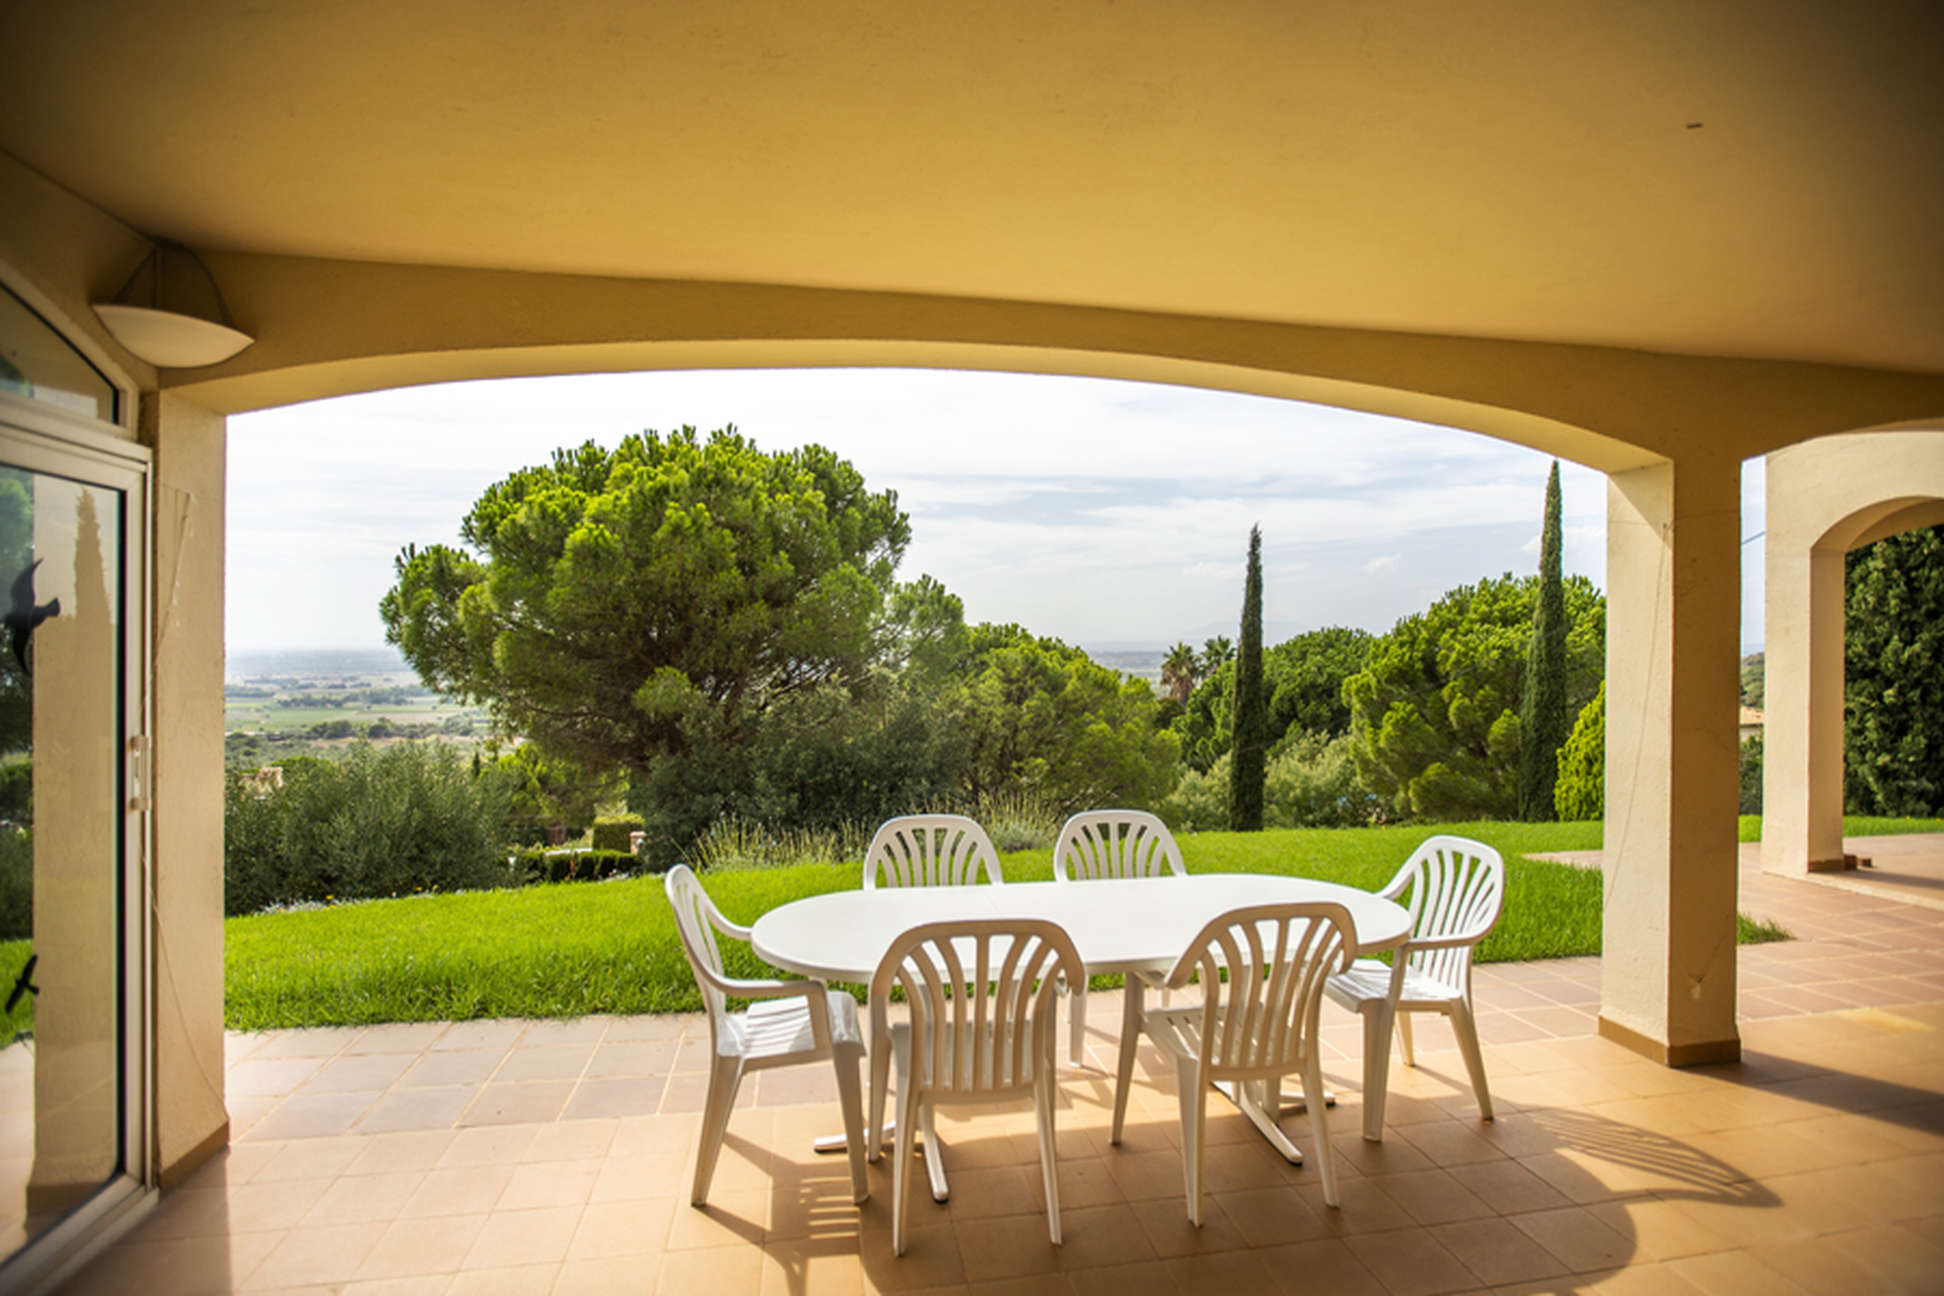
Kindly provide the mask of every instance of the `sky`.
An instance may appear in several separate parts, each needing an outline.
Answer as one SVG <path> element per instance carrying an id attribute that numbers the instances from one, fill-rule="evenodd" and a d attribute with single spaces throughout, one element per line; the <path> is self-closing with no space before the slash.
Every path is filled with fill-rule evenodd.
<path id="1" fill-rule="evenodd" d="M 1331 624 L 1382 632 L 1451 588 L 1487 576 L 1535 571 L 1548 455 L 1474 434 L 1397 419 L 1264 397 L 1101 379 L 949 371 L 823 369 L 644 373 L 479 381 L 392 390 L 238 415 L 229 421 L 227 642 L 231 651 L 383 646 L 377 602 L 393 581 L 392 559 L 406 543 L 458 543 L 458 523 L 483 490 L 517 468 L 545 462 L 553 448 L 592 440 L 610 446 L 631 431 L 734 425 L 765 451 L 818 442 L 852 461 L 873 490 L 894 489 L 913 526 L 899 579 L 930 573 L 964 601 L 967 621 L 1013 622 L 1094 650 L 1143 649 L 1237 633 L 1249 526 L 1262 526 L 1265 643 Z M 1564 568 L 1603 585 L 1605 482 L 1600 472 L 1562 461 Z M 1744 651 L 1761 646 L 1761 545 L 1744 541 Z M 1744 467 L 1743 537 L 1762 531 L 1762 464 Z"/>

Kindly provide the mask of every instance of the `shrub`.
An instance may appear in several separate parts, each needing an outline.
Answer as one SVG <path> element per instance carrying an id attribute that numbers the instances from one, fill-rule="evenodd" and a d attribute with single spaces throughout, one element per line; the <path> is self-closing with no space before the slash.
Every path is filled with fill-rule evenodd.
<path id="1" fill-rule="evenodd" d="M 642 816 L 631 814 L 596 817 L 592 830 L 592 848 L 598 852 L 614 852 L 633 856 L 631 834 L 643 831 L 644 823 Z"/>
<path id="2" fill-rule="evenodd" d="M 401 743 L 378 749 L 359 742 L 342 762 L 285 762 L 283 788 L 267 788 L 247 773 L 233 772 L 228 779 L 225 822 L 225 908 L 231 914 L 252 912 L 272 905 L 490 887 L 509 881 L 497 827 L 503 816 L 492 780 L 476 778 L 452 748 L 443 744 Z"/>
<path id="3" fill-rule="evenodd" d="M 635 873 L 641 869 L 641 862 L 632 852 L 601 849 L 573 850 L 551 850 L 528 848 L 513 852 L 514 871 L 518 880 L 528 884 L 598 880 Z"/>
<path id="4" fill-rule="evenodd" d="M 1744 815 L 1758 815 L 1762 813 L 1763 799 L 1763 736 L 1755 733 L 1741 742 L 1739 757 L 1739 798 L 1738 813 Z"/>
<path id="5" fill-rule="evenodd" d="M 31 938 L 33 931 L 33 845 L 31 831 L 0 826 L 0 941 Z"/>
<path id="6" fill-rule="evenodd" d="M 1604 682 L 1594 697 L 1580 712 L 1573 729 L 1558 754 L 1558 771 L 1554 791 L 1554 806 L 1560 821 L 1600 820 L 1604 814 L 1603 798 L 1605 762 L 1604 711 Z"/>
<path id="7" fill-rule="evenodd" d="M 1229 756 L 1224 752 L 1205 772 L 1186 768 L 1175 788 L 1159 805 L 1156 812 L 1176 832 L 1218 831 L 1227 829 L 1229 814 Z"/>
<path id="8" fill-rule="evenodd" d="M 1352 741 L 1346 734 L 1333 737 L 1320 733 L 1302 733 L 1270 761 L 1266 785 L 1266 820 L 1269 827 L 1345 827 L 1366 825 L 1380 812 L 1382 803 L 1362 786 L 1357 774 Z"/>

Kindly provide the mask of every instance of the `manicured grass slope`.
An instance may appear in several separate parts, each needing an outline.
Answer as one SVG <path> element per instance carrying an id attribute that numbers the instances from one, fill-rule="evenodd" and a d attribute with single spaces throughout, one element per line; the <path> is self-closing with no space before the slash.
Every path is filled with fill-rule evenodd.
<path id="1" fill-rule="evenodd" d="M 565 883 L 510 891 L 409 898 L 227 920 L 227 1024 L 238 1029 L 511 1016 L 544 1017 L 693 1010 L 701 1007 L 678 943 L 659 877 L 598 883 Z M 1373 889 L 1386 881 L 1419 840 L 1437 830 L 1478 837 L 1505 853 L 1509 870 L 1507 914 L 1480 954 L 1490 961 L 1595 953 L 1599 950 L 1601 883 L 1596 872 L 1518 858 L 1524 852 L 1596 848 L 1598 823 L 1551 825 L 1486 823 L 1353 830 L 1284 830 L 1250 834 L 1209 833 L 1186 837 L 1182 847 L 1191 871 L 1288 872 Z M 858 886 L 857 865 L 807 865 L 708 876 L 704 882 L 724 913 L 744 924 L 789 899 Z M 1050 851 L 1017 852 L 1004 858 L 1008 880 L 1050 879 Z M 746 948 L 729 941 L 723 949 L 734 975 L 768 975 Z M 1755 935 L 1744 918 L 1742 940 Z"/>

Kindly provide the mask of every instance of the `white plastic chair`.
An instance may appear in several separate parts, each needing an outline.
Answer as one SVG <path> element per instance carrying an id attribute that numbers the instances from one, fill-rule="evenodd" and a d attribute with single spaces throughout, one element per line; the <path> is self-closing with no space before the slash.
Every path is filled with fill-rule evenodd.
<path id="1" fill-rule="evenodd" d="M 1405 905 L 1411 916 L 1411 933 L 1387 966 L 1376 959 L 1358 959 L 1346 973 L 1332 978 L 1326 989 L 1331 1000 L 1362 1015 L 1364 1026 L 1364 1139 L 1381 1142 L 1386 1101 L 1390 1038 L 1394 1021 L 1405 1062 L 1415 1065 L 1409 1019 L 1412 1012 L 1439 1012 L 1450 1018 L 1484 1121 L 1494 1117 L 1472 1009 L 1471 974 L 1474 946 L 1495 927 L 1504 904 L 1504 863 L 1498 851 L 1472 839 L 1439 834 L 1424 841 L 1379 894 Z"/>
<path id="2" fill-rule="evenodd" d="M 1061 1241 L 1055 1154 L 1054 1097 L 1056 1086 L 1054 986 L 1058 976 L 1084 980 L 1084 968 L 1068 936 L 1058 925 L 1041 920 L 999 920 L 932 923 L 908 930 L 892 943 L 877 969 L 870 987 L 874 1095 L 883 1093 L 882 1069 L 895 1061 L 899 1098 L 893 1178 L 893 1250 L 904 1254 L 913 1141 L 921 1129 L 935 1197 L 943 1198 L 943 1166 L 934 1126 L 934 1105 L 941 1101 L 980 1103 L 1009 1100 L 1031 1091 L 1037 1110 L 1040 1159 L 1052 1243 Z M 910 1013 L 908 1022 L 890 1023 L 887 1009 L 894 989 L 902 992 Z M 874 1111 L 872 1143 L 879 1139 L 881 1113 Z"/>
<path id="3" fill-rule="evenodd" d="M 1053 860 L 1054 879 L 1058 881 L 1185 876 L 1186 871 L 1178 845 L 1164 822 L 1149 812 L 1127 809 L 1107 809 L 1081 812 L 1066 819 L 1056 843 Z M 1069 1006 L 1069 1058 L 1074 1066 L 1083 1066 L 1085 1035 L 1085 986 L 1080 987 Z M 1158 973 L 1138 973 L 1152 986 L 1159 986 L 1162 979 Z"/>
<path id="4" fill-rule="evenodd" d="M 1202 1157 L 1208 1091 L 1212 1083 L 1230 1082 L 1238 1106 L 1287 1160 L 1301 1165 L 1302 1155 L 1279 1126 L 1282 1076 L 1300 1074 L 1319 1159 L 1324 1200 L 1335 1207 L 1338 1199 L 1316 1034 L 1325 979 L 1349 966 L 1355 945 L 1354 924 L 1347 908 L 1330 902 L 1243 907 L 1219 916 L 1203 927 L 1166 977 L 1165 984 L 1178 989 L 1199 978 L 1203 1003 L 1175 1008 L 1146 1008 L 1141 983 L 1131 981 L 1126 992 L 1111 1141 L 1120 1144 L 1138 1039 L 1144 1034 L 1176 1063 L 1187 1213 L 1191 1223 L 1201 1225 Z"/>
<path id="5" fill-rule="evenodd" d="M 691 869 L 679 864 L 666 874 L 665 885 L 683 947 L 708 1011 L 713 1048 L 710 1075 L 691 1196 L 692 1205 L 704 1205 L 741 1079 L 746 1073 L 826 1059 L 833 1061 L 843 1111 L 854 1198 L 859 1204 L 868 1198 L 859 1069 L 865 1048 L 855 1001 L 848 993 L 829 990 L 820 979 L 757 980 L 726 977 L 716 937 L 717 931 L 748 942 L 750 930 L 729 922 L 715 906 Z M 747 1010 L 731 1013 L 724 1002 L 729 996 L 753 1001 Z"/>
<path id="6" fill-rule="evenodd" d="M 884 822 L 876 832 L 864 856 L 863 887 L 868 890 L 879 887 L 966 885 L 975 883 L 981 870 L 990 884 L 1002 884 L 1004 880 L 997 852 L 985 830 L 974 820 L 965 816 L 941 814 L 894 817 Z"/>

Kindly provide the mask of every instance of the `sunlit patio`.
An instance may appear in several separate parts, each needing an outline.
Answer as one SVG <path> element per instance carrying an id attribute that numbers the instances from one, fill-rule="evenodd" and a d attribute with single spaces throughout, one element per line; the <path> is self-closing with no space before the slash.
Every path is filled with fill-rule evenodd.
<path id="1" fill-rule="evenodd" d="M 1341 1209 L 1325 1208 L 1315 1165 L 1288 1166 L 1222 1103 L 1211 1106 L 1204 1227 L 1186 1223 L 1172 1073 L 1145 1052 L 1123 1146 L 1108 1145 L 1117 1004 L 1098 994 L 1090 1011 L 1090 1067 L 1062 1072 L 1059 1148 L 1065 1245 L 1048 1245 L 1030 1108 L 939 1118 L 953 1180 L 949 1205 L 920 1200 L 909 1254 L 890 1254 L 888 1162 L 873 1167 L 871 1202 L 852 1207 L 843 1157 L 819 1157 L 809 1143 L 837 1122 L 834 1085 L 821 1067 L 763 1073 L 745 1085 L 706 1211 L 686 1202 L 706 1073 L 707 1025 L 701 1016 L 475 1022 L 230 1034 L 227 1085 L 235 1141 L 71 1285 L 76 1292 L 335 1291 L 381 1293 L 758 1292 L 1428 1292 L 1471 1291 L 1837 1292 L 1938 1290 L 1944 1279 L 1944 971 L 1944 909 L 1900 902 L 1897 879 L 1794 880 L 1761 875 L 1744 852 L 1743 908 L 1791 928 L 1801 939 L 1741 950 L 1741 1063 L 1683 1070 L 1659 1066 L 1594 1035 L 1598 959 L 1482 967 L 1476 986 L 1498 1120 L 1480 1124 L 1449 1034 L 1420 1026 L 1418 1068 L 1394 1067 L 1384 1143 L 1358 1136 L 1359 1025 L 1345 1013 L 1325 1012 L 1326 1075 L 1342 1099 L 1328 1117 L 1343 1183 Z M 1898 875 L 1924 876 L 1944 864 L 1944 839 L 1850 843 Z M 1315 1135 L 1300 1115 L 1285 1122 L 1299 1146 Z"/>

